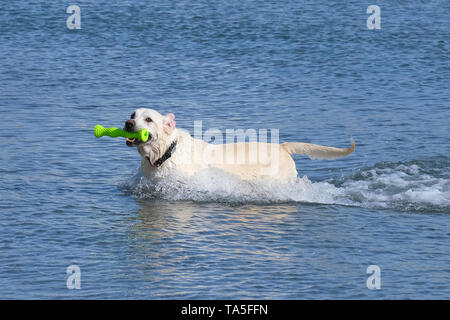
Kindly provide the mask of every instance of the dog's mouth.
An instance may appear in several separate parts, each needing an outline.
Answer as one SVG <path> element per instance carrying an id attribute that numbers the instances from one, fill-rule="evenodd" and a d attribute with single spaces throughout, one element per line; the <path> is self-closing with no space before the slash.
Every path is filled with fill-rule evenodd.
<path id="1" fill-rule="evenodd" d="M 126 145 L 131 147 L 133 146 L 137 146 L 141 141 L 135 138 L 129 139 L 131 138 L 126 138 Z"/>
<path id="2" fill-rule="evenodd" d="M 152 136 L 149 134 L 148 140 L 145 142 L 142 141 L 136 138 L 126 138 L 126 145 L 130 147 L 135 147 L 148 142 L 152 139 Z M 134 133 L 138 131 L 126 130 L 128 129 L 124 127 L 123 130 L 125 131 Z"/>
<path id="3" fill-rule="evenodd" d="M 136 138 L 126 138 L 126 145 L 130 147 L 134 147 L 138 146 L 142 144 L 149 143 L 151 140 L 152 139 L 150 135 L 149 136 L 148 141 L 144 142 Z"/>

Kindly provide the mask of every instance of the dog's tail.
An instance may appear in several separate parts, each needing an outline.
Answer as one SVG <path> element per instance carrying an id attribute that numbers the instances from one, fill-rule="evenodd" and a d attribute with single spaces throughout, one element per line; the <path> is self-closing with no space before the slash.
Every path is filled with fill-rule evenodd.
<path id="1" fill-rule="evenodd" d="M 287 142 L 280 145 L 290 154 L 304 154 L 308 155 L 312 159 L 328 159 L 330 160 L 349 155 L 354 151 L 355 147 L 354 141 L 349 148 L 337 148 L 306 143 L 296 142 Z"/>

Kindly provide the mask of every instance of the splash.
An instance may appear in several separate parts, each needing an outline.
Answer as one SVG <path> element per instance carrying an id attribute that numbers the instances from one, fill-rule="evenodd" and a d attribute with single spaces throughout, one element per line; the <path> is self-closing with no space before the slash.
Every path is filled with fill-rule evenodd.
<path id="1" fill-rule="evenodd" d="M 346 198 L 356 205 L 367 207 L 388 208 L 406 211 L 450 212 L 450 178 L 448 170 L 448 166 L 439 167 L 431 167 L 429 162 L 425 161 L 418 162 L 414 161 L 406 164 L 380 164 L 360 171 L 351 177 L 333 183 L 342 190 Z"/>
<path id="2" fill-rule="evenodd" d="M 150 179 L 143 176 L 140 172 L 136 172 L 133 177 L 121 184 L 121 188 L 139 198 L 150 198 L 172 200 L 187 200 L 199 202 L 219 202 L 232 204 L 251 203 L 267 204 L 292 202 L 356 206 L 372 208 L 384 208 L 405 211 L 450 212 L 450 179 L 447 166 L 436 168 L 430 168 L 430 164 L 425 162 L 411 162 L 394 164 L 378 164 L 372 167 L 362 169 L 353 175 L 336 180 L 313 182 L 306 176 L 287 184 L 269 180 L 254 182 L 242 181 L 237 177 L 215 168 L 208 168 L 189 178 L 174 176 L 168 176 L 163 179 Z"/>

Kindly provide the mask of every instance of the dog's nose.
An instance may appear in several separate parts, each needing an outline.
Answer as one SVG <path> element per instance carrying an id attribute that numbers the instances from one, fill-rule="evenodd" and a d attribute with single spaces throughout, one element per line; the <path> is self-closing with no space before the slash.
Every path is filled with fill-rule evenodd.
<path id="1" fill-rule="evenodd" d="M 135 125 L 135 121 L 133 120 L 127 120 L 125 123 L 125 127 L 127 130 L 131 130 Z"/>

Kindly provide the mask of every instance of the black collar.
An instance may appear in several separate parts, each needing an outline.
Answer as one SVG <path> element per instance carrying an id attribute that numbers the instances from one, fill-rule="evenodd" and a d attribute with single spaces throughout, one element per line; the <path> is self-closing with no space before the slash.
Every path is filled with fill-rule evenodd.
<path id="1" fill-rule="evenodd" d="M 157 160 L 153 165 L 154 166 L 158 167 L 162 165 L 166 160 L 170 158 L 175 150 L 176 144 L 177 144 L 177 140 L 176 140 L 172 142 L 172 143 L 162 157 Z"/>

